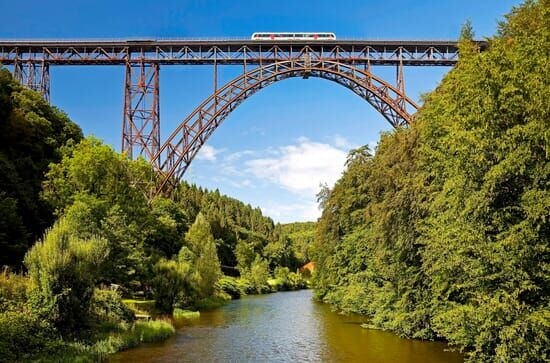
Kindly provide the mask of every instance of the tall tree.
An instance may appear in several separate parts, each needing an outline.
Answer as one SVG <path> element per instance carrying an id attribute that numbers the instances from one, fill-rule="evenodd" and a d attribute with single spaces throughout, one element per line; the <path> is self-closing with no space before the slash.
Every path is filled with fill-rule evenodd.
<path id="1" fill-rule="evenodd" d="M 25 89 L 13 79 L 9 71 L 5 69 L 0 69 L 0 204 L 2 208 L 0 215 L 0 265 L 20 266 L 25 252 L 53 221 L 52 209 L 39 198 L 42 181 L 50 163 L 59 161 L 62 147 L 71 142 L 78 142 L 82 136 L 81 130 L 62 112 L 51 106 L 36 92 Z"/>
<path id="2" fill-rule="evenodd" d="M 218 259 L 215 241 L 210 229 L 210 225 L 203 215 L 199 213 L 195 221 L 188 231 L 185 236 L 185 241 L 196 257 L 194 264 L 195 269 L 198 275 L 198 289 L 201 297 L 207 297 L 213 295 L 215 284 L 221 275 L 220 263 Z"/>
<path id="3" fill-rule="evenodd" d="M 529 1 L 515 9 L 500 26 L 498 35 L 490 39 L 488 49 L 480 54 L 472 40 L 473 30 L 466 24 L 460 40 L 460 59 L 434 92 L 424 97 L 425 101 L 412 126 L 383 135 L 375 155 L 359 163 L 352 157 L 343 176 L 326 195 L 322 217 L 317 224 L 315 256 L 318 268 L 315 275 L 316 296 L 342 310 L 368 314 L 372 325 L 407 336 L 428 338 L 441 337 L 467 352 L 467 362 L 546 361 L 550 355 L 550 289 L 550 162 L 550 105 L 546 96 L 550 91 L 550 1 Z"/>

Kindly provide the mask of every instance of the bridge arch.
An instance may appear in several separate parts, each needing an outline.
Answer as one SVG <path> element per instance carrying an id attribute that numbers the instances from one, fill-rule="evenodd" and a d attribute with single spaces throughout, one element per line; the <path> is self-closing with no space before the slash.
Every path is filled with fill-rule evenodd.
<path id="1" fill-rule="evenodd" d="M 419 106 L 406 96 L 403 91 L 395 87 L 367 71 L 350 64 L 332 61 L 312 59 L 308 57 L 277 62 L 262 65 L 241 75 L 217 90 L 191 113 L 174 131 L 160 148 L 151 161 L 163 177 L 156 191 L 156 195 L 174 186 L 173 182 L 181 178 L 202 146 L 213 132 L 238 105 L 261 89 L 278 81 L 293 77 L 318 77 L 338 83 L 348 88 L 365 100 L 383 115 L 394 128 L 410 124 L 413 120 L 414 113 Z"/>

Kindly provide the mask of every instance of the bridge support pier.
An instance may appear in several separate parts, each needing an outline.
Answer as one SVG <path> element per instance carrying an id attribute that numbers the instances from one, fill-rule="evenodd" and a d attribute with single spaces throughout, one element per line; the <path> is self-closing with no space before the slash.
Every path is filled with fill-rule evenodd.
<path id="1" fill-rule="evenodd" d="M 40 61 L 38 62 L 30 59 L 24 62 L 17 60 L 14 62 L 13 69 L 14 78 L 20 82 L 25 87 L 35 91 L 39 92 L 48 103 L 50 102 L 50 86 L 49 65 L 44 61 Z"/>
<path id="2" fill-rule="evenodd" d="M 141 155 L 157 164 L 154 157 L 158 152 L 160 145 L 160 113 L 159 90 L 159 63 L 147 63 L 142 61 L 136 64 L 126 63 L 126 71 L 124 91 L 124 106 L 122 132 L 122 151 L 126 153 L 129 158 L 133 158 Z"/>
<path id="3" fill-rule="evenodd" d="M 396 73 L 396 86 L 400 94 L 397 99 L 398 106 L 403 110 L 406 110 L 406 103 L 405 98 L 400 96 L 401 94 L 405 96 L 405 89 L 404 72 L 404 68 L 402 58 L 397 66 Z"/>

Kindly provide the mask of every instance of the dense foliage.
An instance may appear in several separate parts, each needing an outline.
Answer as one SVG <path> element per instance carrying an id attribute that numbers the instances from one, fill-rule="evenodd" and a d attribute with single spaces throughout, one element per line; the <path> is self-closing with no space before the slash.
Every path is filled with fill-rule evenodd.
<path id="1" fill-rule="evenodd" d="M 160 197 L 148 200 L 157 177 L 145 160 L 130 160 L 93 138 L 81 139 L 81 131 L 60 112 L 50 107 L 36 94 L 16 84 L 5 70 L 0 73 L 0 265 L 19 266 L 23 260 L 28 274 L 14 274 L 6 270 L 0 275 L 0 356 L 14 362 L 52 355 L 61 360 L 79 355 L 98 360 L 113 351 L 166 338 L 175 332 L 169 322 L 134 322 L 134 314 L 120 297 L 151 298 L 159 312 L 213 307 L 231 297 L 305 287 L 305 280 L 293 270 L 312 259 L 316 262 L 315 278 L 316 296 L 343 311 L 370 315 L 370 327 L 390 330 L 407 337 L 445 340 L 465 351 L 470 362 L 547 361 L 550 357 L 550 226 L 550 102 L 550 1 L 529 1 L 511 12 L 484 53 L 477 52 L 471 27 L 465 26 L 460 41 L 460 62 L 425 100 L 413 126 L 383 134 L 375 153 L 364 146 L 349 153 L 346 171 L 332 189 L 324 188 L 318 196 L 324 214 L 318 222 L 277 225 L 257 209 L 219 193 L 183 183 L 177 189 L 173 200 Z M 222 267 L 234 267 L 241 273 L 240 278 L 222 276 Z"/>
<path id="2" fill-rule="evenodd" d="M 189 225 L 193 223 L 200 212 L 209 223 L 211 232 L 215 240 L 219 258 L 221 264 L 227 266 L 239 266 L 246 269 L 250 266 L 256 254 L 268 260 L 271 268 L 281 265 L 294 269 L 299 265 L 292 243 L 282 225 L 274 224 L 272 219 L 262 215 L 260 208 L 254 208 L 230 197 L 220 194 L 218 190 L 209 191 L 195 185 L 189 185 L 183 181 L 176 192 L 176 202 Z"/>
<path id="3" fill-rule="evenodd" d="M 347 171 L 331 190 L 321 196 L 323 214 L 318 224 L 316 239 L 316 296 L 342 310 L 371 315 L 371 326 L 391 330 L 408 337 L 443 338 L 467 352 L 467 361 L 522 362 L 547 361 L 550 357 L 550 191 L 550 101 L 550 2 L 530 1 L 513 10 L 490 43 L 490 50 L 479 54 L 471 41 L 472 31 L 468 26 L 463 30 L 460 46 L 460 61 L 436 90 L 427 96 L 413 126 L 383 135 L 375 154 L 364 148 L 350 154 Z"/>
<path id="4" fill-rule="evenodd" d="M 80 239 L 74 229 L 79 227 L 68 224 L 67 220 L 61 218 L 51 229 L 47 231 L 42 241 L 35 244 L 25 257 L 25 263 L 28 269 L 31 282 L 31 288 L 34 294 L 31 301 L 36 311 L 44 311 L 49 320 L 60 330 L 68 331 L 86 323 L 86 319 L 90 310 L 90 304 L 102 265 L 108 254 L 107 242 L 101 238 Z"/>
<path id="5" fill-rule="evenodd" d="M 25 266 L 21 275 L 5 270 L 0 276 L 0 360 L 19 361 L 38 359 L 49 361 L 94 361 L 106 358 L 107 354 L 145 342 L 159 341 L 174 333 L 174 328 L 164 321 L 134 322 L 136 316 L 147 318 L 150 311 L 170 313 L 175 309 L 205 309 L 218 306 L 234 296 L 303 287 L 301 276 L 288 272 L 298 266 L 290 240 L 271 219 L 263 216 L 260 210 L 223 195 L 183 183 L 178 188 L 174 199 L 149 197 L 158 177 L 145 160 L 131 160 L 93 137 L 81 140 L 80 130 L 62 114 L 45 103 L 38 94 L 24 89 L 13 81 L 3 69 L 0 73 L 1 130 L 0 163 L 1 172 L 0 197 L 0 265 Z M 242 278 L 222 278 L 222 263 L 229 269 L 237 266 Z M 274 270 L 282 265 L 287 266 L 279 280 L 271 278 Z M 270 279 L 282 282 L 269 284 Z"/>
<path id="6" fill-rule="evenodd" d="M 49 163 L 60 159 L 60 149 L 69 141 L 79 142 L 83 134 L 77 125 L 70 121 L 64 113 L 48 105 L 40 95 L 24 88 L 15 81 L 6 69 L 0 69 L 0 211 L 0 266 L 5 265 L 20 266 L 26 251 L 53 221 L 51 208 L 39 198 L 42 182 Z"/>
<path id="7" fill-rule="evenodd" d="M 282 233 L 289 238 L 296 258 L 300 265 L 306 264 L 312 260 L 312 248 L 315 235 L 316 222 L 296 222 L 281 225 Z"/>

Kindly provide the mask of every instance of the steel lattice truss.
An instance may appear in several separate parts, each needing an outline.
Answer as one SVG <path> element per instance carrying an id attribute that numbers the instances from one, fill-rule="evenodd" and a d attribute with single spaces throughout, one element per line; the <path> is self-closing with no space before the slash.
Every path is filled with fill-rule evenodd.
<path id="1" fill-rule="evenodd" d="M 155 62 L 163 64 L 232 64 L 274 62 L 298 58 L 304 53 L 315 54 L 317 58 L 348 63 L 364 63 L 369 62 L 373 65 L 387 65 L 401 62 L 405 65 L 438 65 L 449 66 L 455 64 L 458 58 L 458 47 L 456 41 L 393 41 L 371 40 L 341 40 L 308 42 L 292 41 L 264 42 L 242 39 L 240 40 L 167 40 L 125 41 L 119 40 L 87 41 L 14 41 L 0 40 L 0 63 L 7 65 L 28 61 L 64 65 L 75 65 L 124 64 L 128 62 Z M 481 50 L 487 47 L 487 42 L 477 42 Z"/>
<path id="2" fill-rule="evenodd" d="M 127 63 L 126 68 L 122 144 L 122 151 L 126 153 L 128 157 L 133 158 L 141 155 L 150 160 L 156 155 L 160 146 L 160 111 L 159 88 L 159 64 L 153 64 L 141 63 L 134 65 Z"/>
<path id="3" fill-rule="evenodd" d="M 228 115 L 241 103 L 256 92 L 275 82 L 292 77 L 318 77 L 333 81 L 348 88 L 371 104 L 378 111 L 395 127 L 404 126 L 412 122 L 414 112 L 418 109 L 417 105 L 405 95 L 403 91 L 389 84 L 368 72 L 353 66 L 336 62 L 306 58 L 274 63 L 254 69 L 238 77 L 217 91 L 200 105 L 169 137 L 152 161 L 154 165 L 159 165 L 159 170 L 163 176 L 163 180 L 157 191 L 165 190 L 171 188 L 170 182 L 178 180 L 184 173 L 203 144 Z"/>
<path id="4" fill-rule="evenodd" d="M 318 77 L 333 81 L 348 88 L 368 102 L 395 127 L 405 126 L 411 123 L 418 106 L 405 95 L 403 66 L 453 66 L 458 60 L 458 45 L 456 41 L 393 41 L 347 40 L 313 41 L 263 41 L 238 39 L 234 40 L 60 40 L 44 41 L 0 40 L 0 64 L 11 66 L 15 77 L 25 86 L 39 92 L 49 101 L 50 91 L 50 66 L 75 65 L 124 65 L 126 69 L 122 134 L 122 149 L 131 159 L 141 155 L 148 159 L 163 178 L 155 193 L 169 192 L 185 172 L 201 147 L 222 121 L 243 101 L 259 90 L 275 82 L 292 77 Z M 162 145 L 160 139 L 159 71 L 161 65 L 195 65 L 212 64 L 214 69 L 214 93 L 188 116 Z M 243 74 L 221 88 L 217 88 L 217 69 L 218 65 L 243 65 Z M 397 70 L 396 87 L 371 74 L 371 66 L 395 66 Z M 487 42 L 477 41 L 478 49 L 483 52 L 488 46 Z"/>

